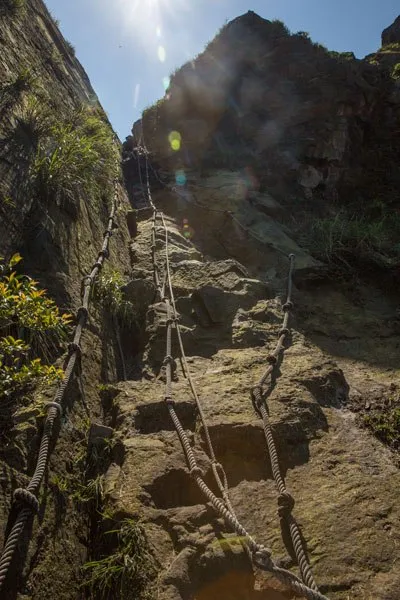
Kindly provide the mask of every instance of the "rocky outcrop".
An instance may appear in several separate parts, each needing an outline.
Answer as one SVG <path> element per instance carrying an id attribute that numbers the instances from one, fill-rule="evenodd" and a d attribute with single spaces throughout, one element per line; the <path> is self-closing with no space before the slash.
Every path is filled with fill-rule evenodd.
<path id="1" fill-rule="evenodd" d="M 393 96 L 396 88 L 385 67 L 329 52 L 300 33 L 291 35 L 281 23 L 265 21 L 250 11 L 227 25 L 199 57 L 176 72 L 164 99 L 143 114 L 143 130 L 150 155 L 163 169 L 164 190 L 153 193 L 153 201 L 167 216 L 172 278 L 182 337 L 194 381 L 203 406 L 217 458 L 227 473 L 233 507 L 247 529 L 271 549 L 281 566 L 293 567 L 293 550 L 276 515 L 277 501 L 261 423 L 251 404 L 250 389 L 262 374 L 281 325 L 289 253 L 296 253 L 291 338 L 269 392 L 268 406 L 282 470 L 296 501 L 295 511 L 321 591 L 333 600 L 377 598 L 395 600 L 398 594 L 399 531 L 396 488 L 399 482 L 398 458 L 366 429 L 370 412 L 383 405 L 399 411 L 398 367 L 399 329 L 397 302 L 384 281 L 395 273 L 383 262 L 373 271 L 366 261 L 352 265 L 351 277 L 332 269 L 326 253 L 315 259 L 304 235 L 318 223 L 338 220 L 345 204 L 357 208 L 357 201 L 369 211 L 372 194 L 380 193 L 385 206 L 398 207 L 391 187 L 398 176 L 398 146 L 390 128 L 399 118 L 399 106 Z M 142 377 L 116 386 L 113 423 L 125 442 L 125 460 L 106 474 L 110 491 L 106 502 L 116 515 L 142 517 L 159 572 L 153 594 L 164 600 L 263 598 L 293 598 L 291 591 L 251 566 L 240 541 L 214 513 L 190 478 L 179 441 L 163 401 L 165 376 L 163 368 L 167 311 L 159 297 L 147 308 L 145 349 L 138 359 L 143 366 Z M 213 486 L 205 436 L 179 357 L 179 345 L 174 341 L 173 395 L 178 413 L 208 484 Z M 144 210 L 132 248 L 134 278 L 151 278 L 151 221 Z M 156 247 L 158 265 L 164 262 L 163 232 L 158 228 Z M 327 243 L 333 229 L 326 229 Z"/>
<path id="2" fill-rule="evenodd" d="M 58 125 L 71 110 L 87 105 L 104 115 L 86 74 L 41 0 L 28 0 L 20 3 L 2 3 L 0 18 L 0 255 L 7 259 L 18 250 L 22 256 L 21 271 L 37 280 L 40 288 L 45 288 L 63 311 L 74 314 L 81 303 L 82 277 L 88 274 L 100 251 L 113 196 L 106 194 L 97 206 L 90 203 L 86 193 L 75 194 L 75 213 L 71 214 L 52 197 L 48 204 L 31 192 L 27 184 L 30 174 L 29 167 L 34 157 L 40 110 L 47 102 L 56 115 Z M 118 377 L 122 368 L 112 318 L 92 306 L 89 326 L 83 336 L 81 370 L 77 370 L 66 395 L 64 415 L 52 441 L 52 453 L 41 493 L 39 517 L 31 520 L 19 542 L 17 552 L 1 595 L 3 599 L 57 597 L 61 599 L 76 598 L 81 594 L 82 575 L 80 569 L 87 558 L 91 543 L 91 529 L 87 511 L 79 504 L 76 495 L 85 478 L 87 446 L 90 422 L 101 423 L 102 411 L 99 386 Z M 43 426 L 44 404 L 53 399 L 54 390 L 46 386 L 35 395 L 30 390 L 19 401 L 11 425 L 4 426 L 4 411 L 0 411 L 1 434 L 0 451 L 0 543 L 1 549 L 15 517 L 12 505 L 13 490 L 27 484 L 34 469 Z M 125 221 L 128 202 L 122 186 L 117 185 L 118 209 L 116 219 L 119 226 L 112 237 L 108 264 L 123 273 L 128 271 L 130 262 L 128 249 L 129 237 Z M 69 339 L 64 339 L 60 353 L 52 352 L 50 358 L 62 368 Z M 25 114 L 31 101 L 30 130 L 20 115 Z M 14 4 L 21 7 L 14 14 L 10 7 Z M 15 131 L 20 136 L 15 144 Z"/>
<path id="3" fill-rule="evenodd" d="M 251 167 L 262 191 L 266 190 L 279 201 L 283 201 L 290 195 L 327 201 L 338 200 L 345 204 L 352 201 L 355 195 L 375 196 L 394 184 L 396 170 L 394 157 L 389 162 L 387 156 L 378 158 L 386 136 L 391 137 L 394 154 L 398 156 L 398 143 L 393 138 L 393 118 L 398 123 L 399 105 L 392 94 L 394 84 L 377 64 L 353 59 L 348 53 L 333 53 L 300 33 L 291 35 L 281 22 L 267 21 L 250 11 L 226 25 L 216 37 L 196 59 L 186 64 L 173 75 L 165 97 L 143 114 L 143 129 L 147 145 L 153 156 L 172 171 L 194 168 L 204 170 L 225 167 L 235 170 Z M 174 129 L 180 136 L 179 149 L 170 145 L 168 135 Z"/>
<path id="4" fill-rule="evenodd" d="M 400 43 L 400 14 L 390 26 L 383 30 L 381 38 L 382 40 L 382 46 L 389 44 L 396 43 Z"/>
<path id="5" fill-rule="evenodd" d="M 382 330 L 382 322 L 394 314 L 395 304 L 383 303 L 369 287 L 358 289 L 360 305 L 355 306 L 341 289 L 326 285 L 314 288 L 307 277 L 297 276 L 302 285 L 295 288 L 296 307 L 291 337 L 268 401 L 271 421 L 283 472 L 296 501 L 295 516 L 300 522 L 320 588 L 330 599 L 379 597 L 395 600 L 399 583 L 396 545 L 400 537 L 397 492 L 400 476 L 390 452 L 359 426 L 352 408 L 356 399 L 366 401 L 375 385 L 383 395 L 397 389 L 395 357 L 398 340 L 395 326 Z M 202 403 L 216 455 L 227 474 L 233 506 L 242 523 L 261 542 L 270 547 L 282 566 L 293 565 L 293 553 L 276 515 L 277 500 L 261 422 L 252 406 L 249 391 L 265 369 L 268 350 L 273 347 L 281 326 L 282 313 L 281 302 L 287 263 L 281 264 L 275 276 L 264 282 L 249 277 L 252 263 L 230 259 L 214 260 L 197 252 L 200 235 L 188 241 L 183 231 L 168 217 L 172 278 L 188 364 Z M 106 475 L 107 504 L 115 516 L 141 517 L 145 525 L 147 538 L 160 572 L 152 593 L 164 600 L 263 598 L 293 598 L 292 594 L 275 580 L 252 568 L 240 542 L 214 513 L 189 476 L 182 449 L 165 405 L 162 361 L 165 354 L 166 308 L 161 302 L 149 306 L 147 314 L 147 345 L 144 352 L 145 378 L 117 385 L 112 423 L 123 440 L 126 455 L 121 466 L 112 465 Z M 174 371 L 173 394 L 177 413 L 190 437 L 196 457 L 208 483 L 212 485 L 211 468 L 204 435 L 185 374 L 177 360 Z M 138 223 L 138 234 L 132 245 L 135 277 L 145 275 L 150 259 L 151 219 Z M 158 207 L 171 207 L 164 194 L 155 197 Z M 157 248 L 160 261 L 163 257 L 162 230 L 158 232 Z M 275 255 L 264 254 L 265 268 L 275 263 Z M 235 253 L 235 240 L 228 236 L 231 251 Z M 178 345 L 172 347 L 174 357 L 180 355 Z M 219 206 L 214 196 L 213 207 Z"/>
<path id="6" fill-rule="evenodd" d="M 369 416 L 384 407 L 396 416 L 400 406 L 398 357 L 400 328 L 397 297 L 390 291 L 398 278 L 398 262 L 374 249 L 375 263 L 339 254 L 341 270 L 333 268 L 328 254 L 334 243 L 344 246 L 344 231 L 327 230 L 324 252 L 314 252 L 305 238 L 318 218 L 340 223 L 338 206 L 360 204 L 368 215 L 387 206 L 397 215 L 398 143 L 391 133 L 399 124 L 399 104 L 387 68 L 330 53 L 301 33 L 290 35 L 282 23 L 265 21 L 251 11 L 225 26 L 204 53 L 175 73 L 165 99 L 147 112 L 123 147 L 123 169 L 129 197 L 136 210 L 128 213 L 130 237 L 126 227 L 127 199 L 119 185 L 118 226 L 110 245 L 111 281 L 122 312 L 129 306 L 129 319 L 120 324 L 110 307 L 95 305 L 83 340 L 81 368 L 68 391 L 65 413 L 40 498 L 40 512 L 20 545 L 7 582 L 6 600 L 19 598 L 75 600 L 78 596 L 171 600 L 274 600 L 295 598 L 293 592 L 251 565 L 241 540 L 218 518 L 190 477 L 181 446 L 164 401 L 167 306 L 154 284 L 152 250 L 156 255 L 163 286 L 165 266 L 165 231 L 157 222 L 155 249 L 152 245 L 152 216 L 143 187 L 149 167 L 153 201 L 165 216 L 172 283 L 189 368 L 203 406 L 217 458 L 226 471 L 232 504 L 241 522 L 258 541 L 270 547 L 279 565 L 296 570 L 293 549 L 277 513 L 277 497 L 260 417 L 254 410 L 249 391 L 265 370 L 269 354 L 281 329 L 290 253 L 296 254 L 290 334 L 269 390 L 268 407 L 283 476 L 296 501 L 294 509 L 320 590 L 332 600 L 397 600 L 399 585 L 399 472 L 393 431 L 385 429 L 390 449 L 368 430 Z M 23 251 L 26 272 L 40 281 L 60 305 L 74 311 L 79 305 L 81 280 L 96 257 L 105 222 L 107 198 L 94 209 L 80 196 L 73 216 L 56 203 L 49 206 L 33 232 L 24 228 L 33 222 L 32 197 L 2 214 L 10 237 L 1 236 L 2 252 Z M 4 26 L 7 50 L 0 59 L 14 82 L 17 57 L 26 57 L 53 92 L 61 114 L 93 94 L 77 60 L 60 52 L 66 45 L 41 1 L 29 0 L 26 12 Z M 42 424 L 35 402 L 28 402 L 0 450 L 2 492 L 0 498 L 2 540 L 9 530 L 12 493 L 33 471 Z M 176 409 L 206 481 L 215 492 L 205 435 L 179 355 L 180 347 L 173 337 L 173 393 Z M 1 192 L 17 191 L 18 160 L 3 143 L 5 163 L 10 169 Z M 14 106 L 6 105 L 5 130 L 15 125 Z M 131 543 L 124 548 L 121 524 L 131 527 Z M 143 128 L 148 150 L 134 147 Z M 39 405 L 52 398 L 51 390 L 44 390 Z M 352 249 L 364 248 L 366 232 Z M 371 208 L 371 196 L 386 192 Z M 81 585 L 89 572 L 89 591 Z M 63 58 L 46 60 L 56 50 Z M 122 286 L 113 269 L 125 276 Z"/>

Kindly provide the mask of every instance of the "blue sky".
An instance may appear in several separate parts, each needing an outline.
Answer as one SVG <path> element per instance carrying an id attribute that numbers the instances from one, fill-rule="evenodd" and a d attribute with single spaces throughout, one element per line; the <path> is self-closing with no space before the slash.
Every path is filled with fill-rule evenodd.
<path id="1" fill-rule="evenodd" d="M 292 32 L 300 30 L 309 32 L 313 40 L 322 43 L 330 49 L 340 51 L 353 51 L 359 58 L 379 48 L 381 30 L 390 25 L 400 12 L 399 0 L 288 0 L 58 0 L 47 0 L 46 4 L 54 17 L 60 21 L 60 28 L 67 39 L 75 46 L 77 56 L 84 67 L 99 98 L 121 140 L 129 135 L 132 123 L 140 117 L 142 110 L 164 95 L 165 84 L 170 73 L 189 59 L 199 53 L 225 22 L 249 10 L 253 10 L 266 19 L 282 19 Z"/>

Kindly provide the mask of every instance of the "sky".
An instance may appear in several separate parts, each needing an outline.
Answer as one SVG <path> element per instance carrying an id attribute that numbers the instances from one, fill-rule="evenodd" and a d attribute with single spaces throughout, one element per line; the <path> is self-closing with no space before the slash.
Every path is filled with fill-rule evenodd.
<path id="1" fill-rule="evenodd" d="M 216 33 L 226 22 L 250 10 L 265 18 L 282 20 L 292 32 L 307 31 L 313 40 L 335 51 L 353 51 L 359 59 L 380 47 L 380 34 L 400 13 L 399 0 L 288 0 L 45 0 L 47 6 L 65 36 L 75 47 L 77 57 L 85 68 L 98 97 L 121 141 L 129 134 L 133 123 L 140 118 L 142 111 L 163 96 L 169 75 L 178 67 L 201 52 Z"/>

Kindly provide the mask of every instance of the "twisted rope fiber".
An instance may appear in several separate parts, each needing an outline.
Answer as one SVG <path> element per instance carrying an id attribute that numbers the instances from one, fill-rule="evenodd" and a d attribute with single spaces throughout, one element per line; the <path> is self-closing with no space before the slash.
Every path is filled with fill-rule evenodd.
<path id="1" fill-rule="evenodd" d="M 226 474 L 221 464 L 217 462 L 208 427 L 200 400 L 191 375 L 184 348 L 172 285 L 172 281 L 169 258 L 169 247 L 168 232 L 163 214 L 161 212 L 161 219 L 165 236 L 165 277 L 167 284 L 172 306 L 173 320 L 177 334 L 184 371 L 185 375 L 188 380 L 190 388 L 196 404 L 205 434 L 213 475 L 219 490 L 229 511 L 236 517 L 229 497 L 228 484 Z M 170 322 L 170 315 L 167 321 Z"/>
<path id="2" fill-rule="evenodd" d="M 269 358 L 270 366 L 267 368 L 257 384 L 252 390 L 254 404 L 257 411 L 261 416 L 274 479 L 279 494 L 278 501 L 279 506 L 278 513 L 281 519 L 284 519 L 287 523 L 300 572 L 303 580 L 309 588 L 318 591 L 307 557 L 300 531 L 297 523 L 292 514 L 292 510 L 294 506 L 294 500 L 287 490 L 284 479 L 281 473 L 279 463 L 276 447 L 274 440 L 267 407 L 265 395 L 263 393 L 263 387 L 267 379 L 272 373 L 276 365 L 278 357 L 284 350 L 284 343 L 286 336 L 289 332 L 288 328 L 290 310 L 293 308 L 292 297 L 292 280 L 295 258 L 293 254 L 290 257 L 290 265 L 288 277 L 288 285 L 287 298 L 285 304 L 283 305 L 284 317 L 277 344 Z"/>
<path id="3" fill-rule="evenodd" d="M 87 321 L 90 295 L 94 282 L 98 275 L 109 252 L 108 248 L 110 238 L 116 225 L 114 220 L 118 199 L 117 184 L 117 179 L 114 184 L 114 194 L 106 231 L 105 232 L 101 249 L 89 275 L 83 277 L 83 286 L 82 303 L 77 312 L 77 322 L 74 333 L 73 341 L 69 346 L 69 353 L 66 367 L 61 381 L 55 394 L 53 402 L 47 404 L 47 415 L 44 426 L 35 471 L 26 489 L 17 489 L 14 493 L 14 500 L 23 504 L 17 516 L 4 546 L 0 559 L 0 589 L 1 589 L 9 569 L 20 536 L 30 515 L 38 506 L 37 494 L 44 474 L 49 456 L 49 448 L 52 436 L 54 424 L 57 417 L 62 415 L 62 402 L 77 361 L 81 354 L 80 342 L 82 333 Z"/>
<path id="4" fill-rule="evenodd" d="M 168 233 L 162 212 L 161 214 L 165 235 L 166 268 L 168 287 L 170 298 L 161 296 L 167 307 L 166 336 L 166 352 L 165 361 L 166 375 L 165 400 L 170 416 L 182 445 L 191 475 L 195 480 L 198 486 L 218 514 L 223 517 L 233 530 L 244 539 L 246 544 L 251 552 L 255 563 L 260 568 L 272 572 L 276 578 L 310 600 L 329 600 L 318 591 L 304 584 L 296 575 L 289 571 L 278 567 L 271 558 L 271 551 L 255 541 L 239 521 L 233 511 L 214 495 L 203 479 L 187 435 L 175 410 L 172 394 L 172 346 L 171 342 L 172 336 L 172 327 L 175 323 L 176 330 L 179 331 L 169 264 L 168 243 Z M 155 236 L 155 225 L 158 212 L 154 206 L 153 213 L 153 231 Z M 210 437 L 211 456 L 215 456 Z M 178 333 L 181 348 L 183 348 L 182 337 Z M 183 361 L 187 363 L 185 354 L 181 350 Z M 153 252 L 153 265 L 157 262 Z M 197 400 L 200 407 L 200 402 L 196 393 Z M 226 481 L 226 477 L 224 473 L 224 485 Z M 280 345 L 284 345 L 282 339 Z M 162 291 L 159 287 L 160 296 Z"/>

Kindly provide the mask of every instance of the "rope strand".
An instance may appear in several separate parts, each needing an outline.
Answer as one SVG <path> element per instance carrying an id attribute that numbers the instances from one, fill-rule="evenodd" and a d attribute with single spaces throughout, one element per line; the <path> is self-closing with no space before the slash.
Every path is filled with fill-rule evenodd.
<path id="1" fill-rule="evenodd" d="M 188 365 L 184 349 L 176 308 L 169 261 L 168 232 L 163 213 L 157 210 L 151 198 L 148 174 L 147 157 L 146 153 L 146 170 L 148 199 L 153 209 L 152 236 L 152 254 L 154 277 L 159 294 L 167 309 L 166 330 L 166 353 L 164 361 L 166 371 L 165 400 L 171 418 L 182 446 L 191 476 L 215 510 L 244 541 L 255 564 L 260 568 L 272 572 L 276 578 L 310 600 L 329 600 L 319 592 L 313 578 L 303 549 L 300 533 L 292 516 L 289 526 L 304 583 L 291 571 L 278 567 L 272 560 L 270 550 L 257 543 L 238 520 L 229 500 L 227 478 L 222 466 L 217 463 L 205 417 Z M 176 329 L 184 372 L 195 400 L 204 429 L 207 446 L 214 476 L 223 499 L 219 499 L 210 489 L 205 482 L 186 433 L 175 410 L 175 405 L 172 395 L 172 331 L 173 323 Z M 156 257 L 156 224 L 159 213 L 164 230 L 165 272 L 166 277 L 162 288 L 158 276 L 159 269 Z M 277 455 L 270 428 L 268 438 L 270 442 L 274 475 L 279 483 L 280 496 L 285 508 L 290 505 L 291 497 L 286 490 L 283 479 L 280 473 Z M 288 323 L 288 312 L 285 312 L 282 329 L 276 348 L 272 355 L 276 363 L 276 356 L 282 351 Z M 262 387 L 267 377 L 272 373 L 273 365 L 271 364 L 257 386 L 256 399 L 262 412 L 267 409 L 262 402 Z M 291 300 L 291 281 L 294 263 L 294 256 L 290 255 L 290 262 L 287 305 Z M 167 287 L 169 298 L 165 295 Z"/>
<path id="2" fill-rule="evenodd" d="M 114 190 L 114 195 L 110 212 L 107 229 L 104 234 L 103 241 L 101 249 L 89 275 L 83 278 L 82 304 L 77 311 L 77 321 L 72 342 L 69 346 L 68 362 L 61 381 L 55 394 L 53 402 L 49 402 L 35 470 L 26 490 L 17 490 L 24 493 L 18 495 L 17 501 L 23 500 L 25 505 L 20 510 L 5 543 L 0 559 L 0 589 L 2 588 L 21 534 L 35 506 L 34 499 L 38 503 L 37 496 L 43 476 L 45 472 L 49 456 L 49 451 L 55 420 L 61 415 L 63 399 L 81 352 L 80 344 L 82 332 L 87 322 L 90 295 L 94 282 L 98 275 L 109 252 L 108 248 L 110 239 L 115 225 L 114 218 L 118 200 L 117 181 L 115 181 Z"/>

